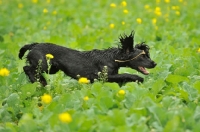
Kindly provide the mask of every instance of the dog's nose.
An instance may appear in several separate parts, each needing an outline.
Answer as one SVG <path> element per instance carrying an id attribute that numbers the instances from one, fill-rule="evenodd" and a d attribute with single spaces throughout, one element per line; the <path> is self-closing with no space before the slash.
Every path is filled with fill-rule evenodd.
<path id="1" fill-rule="evenodd" d="M 158 64 L 154 62 L 153 62 L 154 67 Z"/>

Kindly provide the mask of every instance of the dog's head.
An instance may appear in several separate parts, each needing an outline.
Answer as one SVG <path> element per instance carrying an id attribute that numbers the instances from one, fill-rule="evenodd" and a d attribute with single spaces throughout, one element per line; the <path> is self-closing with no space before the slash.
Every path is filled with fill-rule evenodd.
<path id="1" fill-rule="evenodd" d="M 153 60 L 151 60 L 149 51 L 150 49 L 148 45 L 147 45 L 143 42 L 139 44 L 137 44 L 134 48 L 134 32 L 133 30 L 129 36 L 126 35 L 120 36 L 120 45 L 121 55 L 122 55 L 119 60 L 114 60 L 117 62 L 122 63 L 126 66 L 136 70 L 146 75 L 150 73 L 145 69 L 148 68 L 153 68 L 157 65 L 156 64 Z"/>

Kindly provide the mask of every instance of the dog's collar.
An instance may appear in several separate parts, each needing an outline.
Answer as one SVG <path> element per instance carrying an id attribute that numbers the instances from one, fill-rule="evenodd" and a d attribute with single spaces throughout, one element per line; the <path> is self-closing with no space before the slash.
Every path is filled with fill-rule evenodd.
<path id="1" fill-rule="evenodd" d="M 135 59 L 140 56 L 140 55 L 145 54 L 144 49 L 142 52 L 135 57 L 131 59 L 127 60 L 115 60 L 115 62 L 127 62 Z"/>

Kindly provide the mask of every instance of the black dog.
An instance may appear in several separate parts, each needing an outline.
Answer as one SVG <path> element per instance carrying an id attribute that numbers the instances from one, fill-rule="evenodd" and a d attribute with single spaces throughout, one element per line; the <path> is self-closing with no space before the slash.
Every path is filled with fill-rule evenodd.
<path id="1" fill-rule="evenodd" d="M 134 48 L 134 32 L 130 32 L 132 33 L 128 36 L 126 35 L 120 36 L 120 44 L 118 48 L 111 48 L 104 50 L 97 50 L 95 49 L 91 51 L 79 51 L 49 43 L 35 43 L 26 45 L 21 48 L 19 54 L 19 58 L 21 59 L 27 50 L 31 50 L 30 51 L 27 56 L 27 61 L 31 64 L 23 67 L 24 71 L 29 78 L 32 83 L 36 82 L 37 80 L 36 76 L 38 76 L 39 81 L 44 85 L 42 86 L 48 85 L 45 79 L 42 75 L 42 71 L 50 74 L 54 74 L 58 71 L 61 70 L 67 75 L 75 79 L 78 79 L 77 75 L 88 78 L 92 83 L 96 79 L 98 79 L 98 72 L 102 71 L 103 67 L 107 65 L 108 74 L 107 82 L 114 82 L 121 83 L 134 81 L 143 82 L 143 78 L 136 75 L 128 74 L 118 74 L 119 67 L 129 67 L 138 71 L 146 75 L 150 73 L 144 68 L 154 68 L 156 65 L 156 63 L 150 59 L 149 51 L 149 47 L 144 43 L 137 44 Z M 51 67 L 48 69 L 46 54 L 51 54 L 54 58 L 50 60 Z M 38 65 L 42 68 L 38 71 Z"/>

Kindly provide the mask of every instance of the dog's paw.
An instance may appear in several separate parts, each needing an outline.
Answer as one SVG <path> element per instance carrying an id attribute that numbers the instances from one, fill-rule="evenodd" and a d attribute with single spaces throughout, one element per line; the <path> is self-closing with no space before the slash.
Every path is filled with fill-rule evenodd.
<path id="1" fill-rule="evenodd" d="M 145 80 L 141 77 L 138 77 L 135 82 L 139 83 L 143 83 L 144 81 Z"/>

